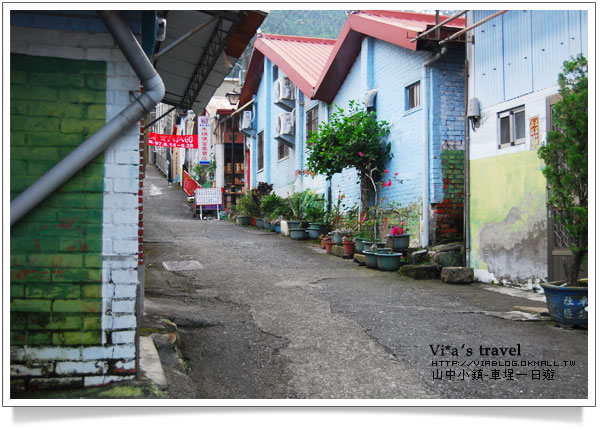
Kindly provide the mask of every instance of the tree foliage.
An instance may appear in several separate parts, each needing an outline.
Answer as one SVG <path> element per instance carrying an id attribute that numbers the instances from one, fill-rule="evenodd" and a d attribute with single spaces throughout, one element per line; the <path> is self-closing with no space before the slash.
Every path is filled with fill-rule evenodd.
<path id="1" fill-rule="evenodd" d="M 559 75 L 559 93 L 562 99 L 554 105 L 553 122 L 559 131 L 548 131 L 547 145 L 539 149 L 538 154 L 545 164 L 543 174 L 547 178 L 550 189 L 549 204 L 555 208 L 555 222 L 563 226 L 569 234 L 571 241 L 570 249 L 574 257 L 567 270 L 569 285 L 576 285 L 580 268 L 587 255 L 588 247 L 588 91 L 588 75 L 587 59 L 581 55 L 563 64 L 563 71 Z"/>
<path id="2" fill-rule="evenodd" d="M 308 140 L 308 152 L 307 165 L 310 170 L 318 174 L 322 174 L 329 178 L 347 168 L 356 168 L 361 180 L 361 200 L 366 208 L 364 202 L 368 197 L 365 185 L 370 186 L 367 182 L 369 174 L 376 180 L 380 177 L 385 162 L 391 158 L 391 144 L 384 141 L 389 132 L 389 124 L 385 121 L 377 121 L 375 112 L 367 112 L 364 106 L 355 101 L 350 101 L 348 112 L 338 106 L 336 111 L 331 116 L 329 122 L 320 124 L 318 131 L 312 134 Z"/>

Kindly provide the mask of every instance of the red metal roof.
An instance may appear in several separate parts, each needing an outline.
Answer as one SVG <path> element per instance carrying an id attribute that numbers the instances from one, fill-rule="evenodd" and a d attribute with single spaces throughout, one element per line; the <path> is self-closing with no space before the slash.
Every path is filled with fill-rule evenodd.
<path id="1" fill-rule="evenodd" d="M 409 42 L 415 37 L 435 25 L 435 15 L 409 12 L 391 11 L 359 11 L 348 16 L 323 71 L 315 88 L 314 98 L 331 103 L 360 51 L 362 38 L 368 36 L 382 40 L 413 50 L 418 50 L 417 42 Z M 442 39 L 465 27 L 465 18 L 458 18 L 442 27 L 440 32 Z M 449 17 L 439 16 L 440 22 Z M 426 38 L 431 39 L 435 37 L 435 32 Z"/>
<path id="2" fill-rule="evenodd" d="M 247 74 L 246 80 L 242 89 L 239 105 L 242 105 L 249 101 L 256 92 L 262 78 L 264 64 L 263 60 L 264 56 L 270 59 L 285 75 L 289 77 L 292 81 L 307 97 L 311 97 L 316 84 L 336 42 L 336 39 L 315 38 L 279 35 L 261 34 L 256 41 Z"/>

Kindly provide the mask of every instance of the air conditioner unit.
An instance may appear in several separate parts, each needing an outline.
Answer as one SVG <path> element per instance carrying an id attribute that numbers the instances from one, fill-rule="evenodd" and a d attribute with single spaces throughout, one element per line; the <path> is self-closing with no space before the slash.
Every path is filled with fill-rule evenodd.
<path id="1" fill-rule="evenodd" d="M 294 100 L 294 85 L 288 77 L 281 77 L 276 81 L 275 96 L 276 104 L 282 100 Z"/>
<path id="2" fill-rule="evenodd" d="M 244 111 L 242 117 L 240 130 L 248 130 L 252 129 L 252 124 L 253 120 L 252 116 L 252 111 Z"/>
<path id="3" fill-rule="evenodd" d="M 294 116 L 293 112 L 285 112 L 278 115 L 276 123 L 276 136 L 284 135 L 295 135 L 294 124 Z"/>

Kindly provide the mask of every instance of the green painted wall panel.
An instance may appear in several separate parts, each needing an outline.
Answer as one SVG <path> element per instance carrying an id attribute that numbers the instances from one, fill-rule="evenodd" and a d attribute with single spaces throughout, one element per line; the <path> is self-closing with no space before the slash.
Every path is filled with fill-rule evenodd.
<path id="1" fill-rule="evenodd" d="M 98 316 L 101 310 L 102 208 L 104 185 L 104 155 L 102 154 L 36 207 L 11 229 L 11 338 L 15 344 L 50 344 L 87 345 L 99 343 L 101 338 Z M 106 123 L 106 62 L 78 60 L 11 54 L 11 177 L 10 190 L 12 199 L 45 173 L 87 138 Z"/>

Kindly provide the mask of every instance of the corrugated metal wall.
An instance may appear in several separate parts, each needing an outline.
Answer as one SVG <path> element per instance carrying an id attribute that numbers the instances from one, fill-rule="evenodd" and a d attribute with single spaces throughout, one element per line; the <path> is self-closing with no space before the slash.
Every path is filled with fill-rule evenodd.
<path id="1" fill-rule="evenodd" d="M 580 53 L 587 55 L 587 11 L 549 11 L 537 10 L 533 11 L 513 10 L 491 20 L 473 30 L 474 42 L 474 89 L 482 107 L 489 106 L 558 84 L 557 76 L 564 61 Z M 470 23 L 475 23 L 490 15 L 496 11 L 472 11 Z"/>

